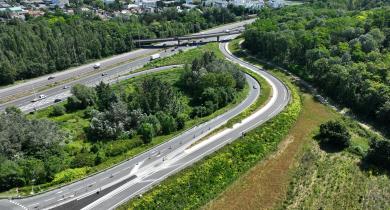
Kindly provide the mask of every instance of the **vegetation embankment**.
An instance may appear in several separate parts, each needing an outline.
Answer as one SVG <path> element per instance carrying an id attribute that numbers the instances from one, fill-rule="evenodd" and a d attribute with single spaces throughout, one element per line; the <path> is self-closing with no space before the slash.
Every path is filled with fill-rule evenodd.
<path id="1" fill-rule="evenodd" d="M 10 108 L 0 116 L 1 128 L 2 158 L 0 186 L 3 191 L 15 187 L 20 187 L 19 192 L 23 194 L 28 193 L 31 189 L 30 185 L 39 185 L 34 188 L 39 191 L 49 187 L 79 179 L 89 174 L 103 169 L 137 154 L 180 133 L 184 130 L 224 112 L 245 98 L 247 94 L 247 89 L 244 76 L 236 66 L 216 58 L 213 52 L 203 54 L 200 59 L 195 59 L 196 65 L 175 69 L 131 79 L 112 86 L 102 83 L 94 88 L 78 85 L 72 87 L 73 96 L 69 97 L 67 101 L 37 112 L 33 115 L 26 117 L 16 109 Z M 12 129 L 18 129 L 25 131 L 17 135 Z M 10 190 L 8 194 L 15 194 L 15 190 Z M 35 135 L 44 138 L 39 139 Z"/>
<path id="2" fill-rule="evenodd" d="M 273 11 L 265 9 L 259 13 L 259 19 L 249 26 L 243 35 L 245 39 L 243 46 L 253 55 L 257 57 L 284 67 L 304 79 L 313 83 L 323 92 L 335 101 L 348 107 L 365 119 L 371 120 L 382 126 L 387 132 L 390 124 L 390 86 L 389 79 L 390 74 L 388 70 L 390 66 L 390 35 L 389 30 L 390 8 L 385 6 L 372 9 L 368 9 L 372 6 L 386 5 L 389 1 L 337 1 L 333 0 L 319 1 L 315 0 L 300 6 L 293 6 Z"/>
<path id="3" fill-rule="evenodd" d="M 59 10 L 55 13 L 46 13 L 45 16 L 22 21 L 15 19 L 6 24 L 0 24 L 0 85 L 10 84 L 17 80 L 27 79 L 63 70 L 70 67 L 80 65 L 89 61 L 106 57 L 113 55 L 130 51 L 136 47 L 134 40 L 159 37 L 169 37 L 198 32 L 218 25 L 235 21 L 242 12 L 234 8 L 204 8 L 185 11 L 179 13 L 176 8 L 170 8 L 158 13 L 147 13 L 126 18 L 117 17 L 107 21 L 102 20 L 96 14 L 83 12 L 72 15 L 63 14 Z"/>
<path id="4" fill-rule="evenodd" d="M 288 81 L 283 81 L 287 83 L 292 93 L 292 101 L 283 112 L 261 126 L 249 132 L 244 136 L 190 167 L 169 178 L 139 198 L 134 199 L 118 208 L 121 209 L 153 209 L 157 208 L 170 209 L 195 209 L 205 204 L 214 198 L 236 179 L 260 160 L 268 156 L 271 152 L 276 150 L 277 146 L 287 133 L 297 118 L 301 109 L 301 102 L 296 88 Z"/>
<path id="5" fill-rule="evenodd" d="M 285 141 L 288 145 L 280 150 L 277 155 L 264 163 L 259 164 L 234 184 L 217 199 L 205 207 L 212 209 L 233 209 L 237 207 L 245 209 L 273 208 L 288 209 L 336 209 L 340 208 L 353 209 L 388 209 L 390 205 L 389 198 L 390 187 L 389 168 L 390 141 L 362 127 L 355 121 L 311 100 L 307 101 L 307 94 L 304 98 L 303 113 Z M 236 55 L 243 56 L 249 61 L 263 64 L 257 60 L 239 50 L 239 39 L 232 44 L 231 49 Z M 299 149 L 301 144 L 305 144 L 304 149 Z M 309 115 L 304 113 L 314 112 Z"/>
<path id="6" fill-rule="evenodd" d="M 281 209 L 304 209 L 308 208 L 315 209 L 319 208 L 326 209 L 344 208 L 347 209 L 390 209 L 390 190 L 389 161 L 390 141 L 386 140 L 375 140 L 379 137 L 361 127 L 355 122 L 337 115 L 338 121 L 331 121 L 320 126 L 315 129 L 311 136 L 312 141 L 308 141 L 297 161 L 298 167 L 291 172 L 292 176 L 284 201 L 279 205 Z M 333 141 L 324 140 L 326 135 L 333 136 Z M 339 138 L 339 142 L 334 141 Z"/>
<path id="7" fill-rule="evenodd" d="M 229 209 L 272 209 L 279 204 L 283 202 L 291 176 L 289 172 L 294 166 L 297 160 L 295 157 L 300 153 L 304 144 L 311 140 L 312 132 L 322 123 L 336 117 L 336 113 L 330 109 L 316 101 L 311 95 L 302 92 L 301 96 L 302 100 L 302 110 L 296 122 L 279 146 L 276 152 L 257 164 L 233 183 L 216 198 L 207 203 L 202 209 L 228 210 Z"/>

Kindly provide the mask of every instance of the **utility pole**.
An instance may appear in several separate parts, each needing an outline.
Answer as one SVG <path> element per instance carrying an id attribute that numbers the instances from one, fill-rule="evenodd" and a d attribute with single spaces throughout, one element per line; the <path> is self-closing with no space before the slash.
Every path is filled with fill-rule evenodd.
<path id="1" fill-rule="evenodd" d="M 139 27 L 137 27 L 138 35 L 138 46 L 140 49 L 141 44 L 140 46 L 140 32 Z"/>

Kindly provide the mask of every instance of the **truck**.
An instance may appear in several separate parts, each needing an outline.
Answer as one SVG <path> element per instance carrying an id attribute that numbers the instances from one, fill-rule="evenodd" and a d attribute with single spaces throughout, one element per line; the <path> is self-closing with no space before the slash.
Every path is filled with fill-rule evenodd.
<path id="1" fill-rule="evenodd" d="M 94 69 L 99 69 L 101 66 L 101 64 L 99 63 L 95 63 L 93 66 Z"/>
<path id="2" fill-rule="evenodd" d="M 159 58 L 160 58 L 160 54 L 158 53 L 156 54 L 151 55 L 150 60 L 153 61 L 151 60 L 155 60 Z"/>

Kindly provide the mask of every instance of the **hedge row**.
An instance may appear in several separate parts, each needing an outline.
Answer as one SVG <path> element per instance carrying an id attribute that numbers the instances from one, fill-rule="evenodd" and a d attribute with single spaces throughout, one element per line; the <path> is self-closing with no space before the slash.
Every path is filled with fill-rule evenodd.
<path id="1" fill-rule="evenodd" d="M 269 154 L 277 149 L 278 144 L 288 133 L 290 129 L 294 124 L 301 110 L 301 102 L 297 88 L 287 81 L 284 81 L 290 89 L 292 94 L 292 102 L 287 106 L 285 110 L 274 118 L 263 125 L 247 133 L 247 135 L 239 139 L 210 156 L 188 168 L 169 178 L 145 194 L 140 198 L 134 199 L 123 205 L 118 209 L 195 209 L 205 204 L 222 192 L 228 186 L 240 176 Z"/>

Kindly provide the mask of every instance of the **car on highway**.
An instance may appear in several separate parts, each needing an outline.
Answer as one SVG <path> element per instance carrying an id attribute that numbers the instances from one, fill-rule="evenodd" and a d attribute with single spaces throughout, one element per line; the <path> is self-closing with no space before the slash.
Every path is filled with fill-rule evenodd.
<path id="1" fill-rule="evenodd" d="M 109 73 L 102 73 L 101 76 L 105 76 Z"/>
<path id="2" fill-rule="evenodd" d="M 150 61 L 158 59 L 161 57 L 159 53 L 151 55 L 150 60 Z"/>
<path id="3" fill-rule="evenodd" d="M 253 89 L 257 89 L 257 86 L 253 85 Z"/>
<path id="4" fill-rule="evenodd" d="M 54 76 L 50 76 L 49 78 L 48 76 L 48 80 L 51 80 L 56 78 Z"/>
<path id="5" fill-rule="evenodd" d="M 71 87 L 69 85 L 65 85 L 64 87 L 63 85 L 63 89 L 69 89 Z"/>
<path id="6" fill-rule="evenodd" d="M 230 31 L 231 30 L 227 29 L 223 32 L 228 33 L 230 33 Z"/>
<path id="7" fill-rule="evenodd" d="M 99 69 L 101 66 L 101 64 L 99 63 L 95 63 L 93 66 L 94 69 Z"/>
<path id="8" fill-rule="evenodd" d="M 40 95 L 36 98 L 32 99 L 31 102 L 36 102 L 42 99 L 45 99 L 47 96 L 43 94 Z"/>
<path id="9" fill-rule="evenodd" d="M 54 101 L 54 103 L 57 103 L 62 101 L 62 99 L 56 98 Z"/>

